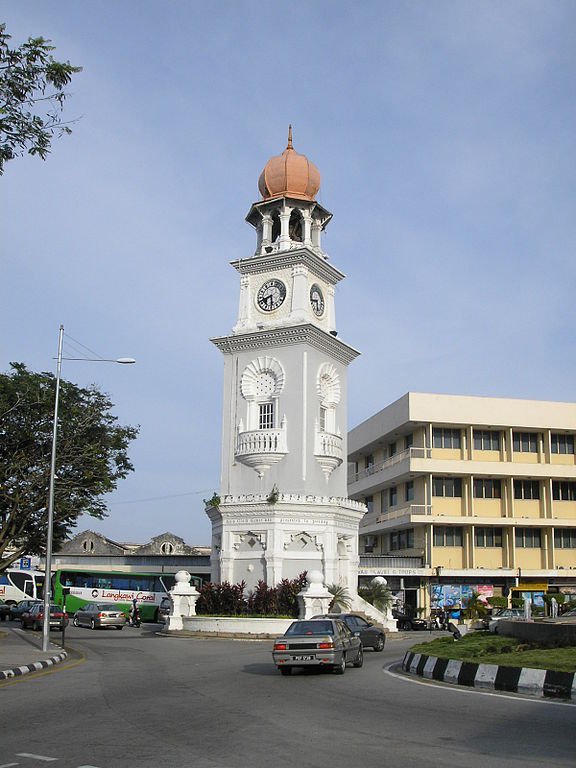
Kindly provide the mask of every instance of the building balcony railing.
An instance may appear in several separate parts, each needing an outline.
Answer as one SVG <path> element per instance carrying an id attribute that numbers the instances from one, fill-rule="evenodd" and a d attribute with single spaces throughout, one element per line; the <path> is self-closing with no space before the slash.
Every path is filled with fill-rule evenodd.
<path id="1" fill-rule="evenodd" d="M 424 561 L 422 557 L 385 555 L 382 554 L 360 554 L 360 568 L 391 569 L 412 569 L 424 567 Z"/>
<path id="2" fill-rule="evenodd" d="M 378 473 L 404 461 L 414 458 L 431 458 L 431 449 L 423 447 L 411 447 L 403 451 L 397 453 L 380 463 L 369 466 L 355 473 L 350 473 L 348 480 L 349 484 Z"/>
<path id="3" fill-rule="evenodd" d="M 333 470 L 343 462 L 343 439 L 341 435 L 327 432 L 316 431 L 315 436 L 315 443 L 314 454 L 326 476 L 328 478 Z"/>
<path id="4" fill-rule="evenodd" d="M 261 478 L 265 470 L 282 459 L 288 453 L 285 427 L 278 429 L 271 429 L 255 430 L 238 432 L 237 437 L 235 455 L 236 460 L 254 469 Z"/>
<path id="5" fill-rule="evenodd" d="M 432 505 L 424 505 L 412 504 L 384 512 L 377 516 L 375 522 L 380 523 L 398 519 L 415 515 L 432 515 Z"/>

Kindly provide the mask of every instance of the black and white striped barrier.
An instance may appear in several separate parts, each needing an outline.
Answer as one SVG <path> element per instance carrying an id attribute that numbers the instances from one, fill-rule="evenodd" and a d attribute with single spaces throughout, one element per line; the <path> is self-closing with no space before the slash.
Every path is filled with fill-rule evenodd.
<path id="1" fill-rule="evenodd" d="M 63 651 L 60 654 L 42 661 L 5 670 L 0 671 L 0 681 L 6 680 L 33 672 L 39 671 L 46 668 L 62 662 L 68 656 L 67 652 Z"/>
<path id="2" fill-rule="evenodd" d="M 569 699 L 576 700 L 576 686 L 575 673 L 561 672 L 547 670 L 473 663 L 439 658 L 410 652 L 405 655 L 402 666 L 404 671 L 432 680 L 482 689 L 510 692 L 549 698 Z"/>

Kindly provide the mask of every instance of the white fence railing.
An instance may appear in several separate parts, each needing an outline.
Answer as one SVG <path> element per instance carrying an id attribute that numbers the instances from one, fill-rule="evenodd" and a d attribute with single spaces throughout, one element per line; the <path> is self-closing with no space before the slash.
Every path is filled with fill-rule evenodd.
<path id="1" fill-rule="evenodd" d="M 423 447 L 412 447 L 395 454 L 381 462 L 362 469 L 355 473 L 350 473 L 349 482 L 356 482 L 366 477 L 373 475 L 389 468 L 406 460 L 414 458 L 430 458 L 432 449 Z"/>
<path id="2" fill-rule="evenodd" d="M 389 521 L 412 515 L 432 515 L 432 505 L 409 505 L 398 509 L 394 509 L 384 512 L 377 516 L 376 521 L 378 523 Z"/>
<path id="3" fill-rule="evenodd" d="M 273 430 L 259 430 L 247 431 L 238 433 L 236 448 L 236 456 L 243 456 L 252 454 L 281 453 L 287 453 L 286 431 L 281 429 L 275 429 Z"/>
<path id="4" fill-rule="evenodd" d="M 343 438 L 339 435 L 326 432 L 316 432 L 315 441 L 315 455 L 320 456 L 328 456 L 337 458 L 341 461 L 343 458 Z"/>

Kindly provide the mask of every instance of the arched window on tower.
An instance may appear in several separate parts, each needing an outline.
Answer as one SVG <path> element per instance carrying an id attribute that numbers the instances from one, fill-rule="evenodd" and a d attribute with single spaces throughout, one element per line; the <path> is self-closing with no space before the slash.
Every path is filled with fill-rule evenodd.
<path id="1" fill-rule="evenodd" d="M 292 211 L 289 221 L 289 236 L 292 241 L 299 242 L 303 242 L 303 222 L 302 215 L 300 211 L 296 209 Z"/>
<path id="2" fill-rule="evenodd" d="M 237 460 L 251 467 L 261 477 L 271 465 L 280 461 L 287 452 L 287 425 L 285 415 L 280 420 L 279 405 L 280 396 L 284 388 L 285 374 L 282 365 L 274 357 L 262 356 L 253 360 L 245 367 L 240 380 L 241 394 L 246 403 L 245 418 L 241 418 L 238 423 L 235 456 Z"/>
<path id="3" fill-rule="evenodd" d="M 321 405 L 319 413 L 319 428 L 321 432 L 327 432 L 327 408 Z"/>
<path id="4" fill-rule="evenodd" d="M 243 372 L 241 383 L 241 391 L 244 398 L 247 402 L 247 406 L 245 426 L 246 430 L 273 430 L 278 428 L 278 399 L 284 387 L 284 370 L 275 358 L 260 357 L 250 363 Z"/>
<path id="5" fill-rule="evenodd" d="M 272 215 L 272 232 L 271 239 L 273 243 L 277 241 L 280 237 L 281 233 L 281 223 L 278 211 L 274 211 Z"/>

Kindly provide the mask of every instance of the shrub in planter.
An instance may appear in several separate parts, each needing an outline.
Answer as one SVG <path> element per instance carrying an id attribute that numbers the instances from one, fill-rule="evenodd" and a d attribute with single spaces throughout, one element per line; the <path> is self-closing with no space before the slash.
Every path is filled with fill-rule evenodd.
<path id="1" fill-rule="evenodd" d="M 253 591 L 249 596 L 247 602 L 247 609 L 250 614 L 263 615 L 273 615 L 278 613 L 278 598 L 277 589 L 270 587 L 262 580 L 260 580 Z"/>
<path id="2" fill-rule="evenodd" d="M 196 607 L 197 615 L 233 616 L 243 616 L 249 613 L 258 616 L 285 616 L 297 618 L 299 613 L 297 595 L 306 585 L 306 571 L 293 580 L 283 579 L 277 587 L 269 587 L 263 580 L 259 581 L 254 590 L 246 597 L 244 593 L 246 588 L 244 581 L 234 585 L 227 582 L 217 583 L 207 583 L 202 585 Z"/>
<path id="3" fill-rule="evenodd" d="M 227 582 L 223 582 L 219 584 L 211 583 L 207 583 L 202 586 L 200 590 L 200 594 L 196 606 L 196 611 L 198 615 L 221 615 L 234 616 L 246 614 L 247 604 L 244 596 L 245 582 L 241 581 L 239 584 L 233 585 Z"/>
<path id="4" fill-rule="evenodd" d="M 488 598 L 488 604 L 493 610 L 497 610 L 501 608 L 508 608 L 508 598 L 501 596 L 492 596 Z"/>
<path id="5" fill-rule="evenodd" d="M 307 573 L 306 570 L 293 580 L 283 579 L 276 588 L 278 597 L 278 613 L 281 615 L 291 616 L 297 619 L 299 614 L 299 608 L 297 596 L 307 585 L 306 577 Z"/>

